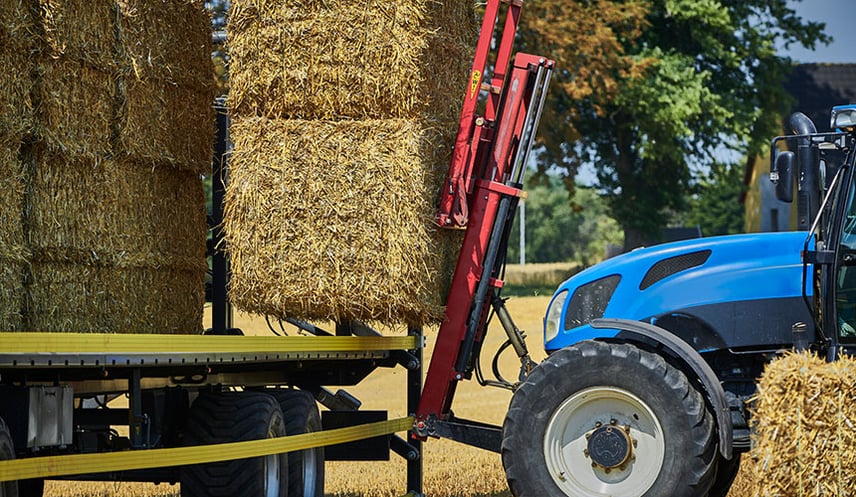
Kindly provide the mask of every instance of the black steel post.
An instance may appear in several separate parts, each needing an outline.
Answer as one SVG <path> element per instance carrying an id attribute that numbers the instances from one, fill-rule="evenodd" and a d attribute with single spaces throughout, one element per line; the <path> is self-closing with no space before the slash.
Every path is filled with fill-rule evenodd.
<path id="1" fill-rule="evenodd" d="M 228 130 L 229 120 L 224 100 L 219 98 L 215 106 L 217 128 L 212 171 L 212 206 L 211 225 L 212 237 L 211 244 L 213 248 L 212 255 L 212 328 L 215 333 L 221 333 L 233 327 L 232 309 L 228 299 L 227 290 L 229 271 L 227 255 L 222 249 L 222 225 L 224 208 L 223 203 L 228 176 L 227 154 L 229 141 Z"/>
<path id="2" fill-rule="evenodd" d="M 421 397 L 423 374 L 423 356 L 422 344 L 409 352 L 418 360 L 418 367 L 407 370 L 407 410 L 409 415 L 414 416 L 417 411 Z M 422 441 L 413 437 L 414 433 L 411 429 L 408 433 L 408 441 L 416 450 L 418 457 L 407 460 L 407 492 L 417 495 L 422 495 L 423 489 L 423 458 Z M 421 327 L 412 327 L 408 329 L 409 336 L 423 337 L 423 331 Z"/>
<path id="3" fill-rule="evenodd" d="M 129 434 L 131 447 L 136 448 L 144 448 L 148 442 L 144 436 L 143 429 L 144 419 L 142 409 L 141 380 L 141 370 L 138 368 L 134 368 L 129 379 L 129 389 L 128 393 L 129 397 Z"/>

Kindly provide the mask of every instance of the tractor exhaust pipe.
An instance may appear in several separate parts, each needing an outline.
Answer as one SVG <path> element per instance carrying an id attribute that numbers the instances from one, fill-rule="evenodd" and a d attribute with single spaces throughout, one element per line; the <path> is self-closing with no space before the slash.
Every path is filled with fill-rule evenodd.
<path id="1" fill-rule="evenodd" d="M 808 230 L 818 212 L 820 201 L 819 169 L 817 149 L 811 145 L 811 140 L 806 135 L 817 133 L 817 128 L 811 119 L 800 111 L 791 115 L 789 122 L 792 134 L 801 136 L 797 140 L 797 151 L 796 155 L 798 167 L 797 216 L 797 229 L 802 230 Z"/>

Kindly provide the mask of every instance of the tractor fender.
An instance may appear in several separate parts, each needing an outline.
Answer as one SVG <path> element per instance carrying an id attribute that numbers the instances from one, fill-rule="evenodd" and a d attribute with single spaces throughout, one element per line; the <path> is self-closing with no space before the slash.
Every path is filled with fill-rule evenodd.
<path id="1" fill-rule="evenodd" d="M 718 428 L 720 454 L 729 461 L 732 457 L 733 428 L 730 417 L 730 413 L 725 394 L 719 379 L 712 369 L 696 350 L 667 330 L 645 322 L 623 319 L 594 319 L 589 323 L 593 328 L 618 330 L 622 332 L 620 336 L 626 333 L 638 335 L 655 341 L 686 364 L 695 374 L 704 387 L 705 395 L 713 407 Z"/>

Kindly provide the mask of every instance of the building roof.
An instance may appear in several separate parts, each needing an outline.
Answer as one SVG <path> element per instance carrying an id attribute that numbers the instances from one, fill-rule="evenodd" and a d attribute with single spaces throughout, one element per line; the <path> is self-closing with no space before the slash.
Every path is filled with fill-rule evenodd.
<path id="1" fill-rule="evenodd" d="M 856 64 L 833 64 L 817 63 L 796 65 L 792 73 L 785 82 L 785 88 L 796 101 L 791 112 L 802 112 L 812 119 L 820 132 L 829 131 L 830 109 L 836 105 L 856 103 Z M 788 116 L 783 116 L 786 121 Z"/>

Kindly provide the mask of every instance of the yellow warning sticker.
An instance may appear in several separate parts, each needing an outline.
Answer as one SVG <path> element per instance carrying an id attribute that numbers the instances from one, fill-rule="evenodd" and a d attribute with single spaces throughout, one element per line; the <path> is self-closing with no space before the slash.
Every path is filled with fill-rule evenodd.
<path id="1" fill-rule="evenodd" d="M 471 78 L 471 89 L 469 97 L 470 99 L 474 98 L 474 97 L 479 86 L 480 81 L 481 77 L 481 72 L 478 70 L 473 70 Z"/>

